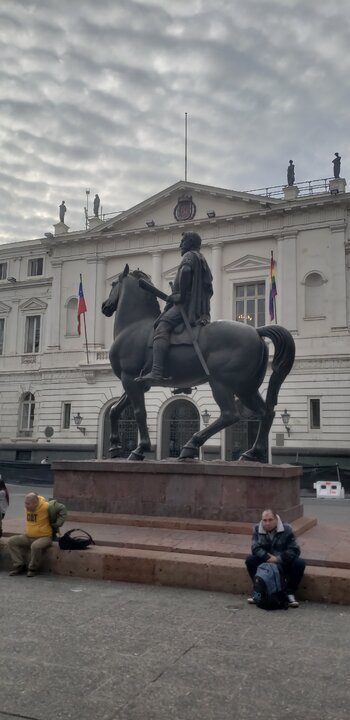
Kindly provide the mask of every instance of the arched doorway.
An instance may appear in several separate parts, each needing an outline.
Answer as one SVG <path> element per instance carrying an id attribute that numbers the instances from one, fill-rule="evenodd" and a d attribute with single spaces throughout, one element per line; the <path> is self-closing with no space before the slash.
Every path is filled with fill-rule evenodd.
<path id="1" fill-rule="evenodd" d="M 138 436 L 138 431 L 134 416 L 133 408 L 129 405 L 121 414 L 119 420 L 119 436 L 122 448 L 121 457 L 128 457 L 131 451 L 137 446 Z M 110 437 L 110 415 L 109 413 L 110 407 L 105 411 L 103 434 L 103 444 L 102 457 L 107 458 L 109 457 Z"/>
<path id="2" fill-rule="evenodd" d="M 258 421 L 251 420 L 249 421 L 240 421 L 226 429 L 225 460 L 238 460 L 241 454 L 251 447 L 254 443 L 257 436 L 259 425 Z"/>
<path id="3" fill-rule="evenodd" d="M 171 402 L 166 408 L 163 415 L 162 424 L 161 459 L 178 457 L 184 444 L 189 440 L 192 435 L 200 429 L 200 417 L 197 409 L 192 402 L 184 399 L 179 399 Z"/>

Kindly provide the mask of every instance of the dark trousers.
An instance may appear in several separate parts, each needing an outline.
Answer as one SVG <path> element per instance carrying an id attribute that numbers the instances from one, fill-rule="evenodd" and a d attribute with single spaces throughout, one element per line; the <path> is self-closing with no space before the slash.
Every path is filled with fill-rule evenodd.
<path id="1" fill-rule="evenodd" d="M 305 569 L 305 560 L 298 558 L 291 562 L 291 563 L 279 565 L 282 575 L 286 578 L 287 586 L 287 593 L 291 594 L 295 594 L 303 576 Z M 245 563 L 249 574 L 253 582 L 258 566 L 265 561 L 253 555 L 249 555 L 246 559 Z"/>

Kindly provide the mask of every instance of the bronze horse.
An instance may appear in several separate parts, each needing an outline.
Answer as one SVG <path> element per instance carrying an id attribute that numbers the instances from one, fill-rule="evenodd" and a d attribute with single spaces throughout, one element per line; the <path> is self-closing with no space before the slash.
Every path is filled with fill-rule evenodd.
<path id="1" fill-rule="evenodd" d="M 266 462 L 266 447 L 280 388 L 293 365 L 295 354 L 295 343 L 289 331 L 277 325 L 265 326 L 257 329 L 239 322 L 222 320 L 210 323 L 202 327 L 199 334 L 198 342 L 210 373 L 207 377 L 192 345 L 170 345 L 166 367 L 169 382 L 163 384 L 169 387 L 184 389 L 209 382 L 213 396 L 220 410 L 220 417 L 192 436 L 182 449 L 180 459 L 196 458 L 200 447 L 214 434 L 240 420 L 242 415 L 259 418 L 259 428 L 254 445 L 243 454 L 241 459 Z M 110 350 L 110 363 L 115 374 L 121 381 L 125 392 L 118 402 L 113 405 L 110 411 L 111 429 L 111 457 L 119 457 L 121 448 L 118 433 L 118 420 L 122 411 L 131 403 L 139 432 L 139 445 L 130 453 L 129 460 L 142 460 L 151 447 L 147 424 L 144 394 L 147 389 L 134 379 L 151 368 L 153 325 L 160 312 L 159 304 L 156 298 L 139 286 L 139 278 L 150 278 L 139 270 L 130 273 L 128 264 L 113 284 L 109 297 L 102 305 L 102 311 L 108 318 L 115 313 L 114 330 L 114 341 Z M 270 377 L 265 401 L 259 393 L 259 388 L 265 377 L 268 360 L 268 348 L 263 337 L 271 339 L 275 348 Z"/>

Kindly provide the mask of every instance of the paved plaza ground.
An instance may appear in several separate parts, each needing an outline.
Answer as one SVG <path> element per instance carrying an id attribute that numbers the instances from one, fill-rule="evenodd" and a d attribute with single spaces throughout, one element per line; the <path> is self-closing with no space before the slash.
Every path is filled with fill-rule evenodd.
<path id="1" fill-rule="evenodd" d="M 1 602 L 0 627 L 0 720 L 204 720 L 348 720 L 350 704 L 350 607 L 302 602 L 299 609 L 269 613 L 247 604 L 246 597 L 196 590 L 84 579 L 45 574 L 30 579 L 25 576 L 11 577 L 3 570 L 0 574 Z M 328 544 L 348 535 L 350 523 L 350 501 L 320 500 L 305 498 L 304 503 L 305 515 L 317 517 L 322 524 L 299 538 L 311 552 L 321 548 L 319 534 L 324 522 L 332 525 L 325 529 Z M 24 496 L 30 488 L 10 485 L 11 503 L 5 525 L 22 526 Z M 47 496 L 53 495 L 50 488 L 31 488 Z M 237 535 L 225 539 L 238 543 Z M 244 549 L 250 538 L 243 538 Z"/>
<path id="2" fill-rule="evenodd" d="M 298 610 L 267 612 L 248 605 L 245 597 L 201 591 L 47 576 L 29 579 L 24 576 L 12 578 L 1 571 L 0 665 L 0 720 L 198 720 L 249 720 L 267 718 L 271 720 L 347 720 L 349 716 L 350 686 L 348 675 L 350 664 L 350 607 L 302 603 Z"/>

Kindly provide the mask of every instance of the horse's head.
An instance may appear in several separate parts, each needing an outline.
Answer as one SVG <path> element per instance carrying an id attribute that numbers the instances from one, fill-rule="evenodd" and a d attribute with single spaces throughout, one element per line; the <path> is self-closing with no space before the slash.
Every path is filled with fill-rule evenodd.
<path id="1" fill-rule="evenodd" d="M 126 320 L 132 316 L 144 316 L 157 317 L 160 312 L 159 303 L 155 297 L 139 287 L 138 279 L 143 278 L 150 282 L 150 277 L 140 270 L 137 270 L 129 273 L 129 265 L 127 264 L 116 280 L 112 284 L 112 288 L 109 297 L 102 305 L 102 313 L 108 317 L 112 316 L 116 311 L 121 300 L 122 292 L 125 302 L 125 307 L 123 303 L 123 310 L 126 314 Z"/>
<path id="2" fill-rule="evenodd" d="M 108 317 L 112 316 L 117 309 L 118 303 L 120 297 L 122 281 L 129 273 L 129 266 L 130 265 L 126 264 L 124 270 L 119 275 L 117 280 L 112 283 L 112 288 L 109 296 L 107 300 L 102 303 L 102 307 L 101 309 L 103 314 Z"/>

